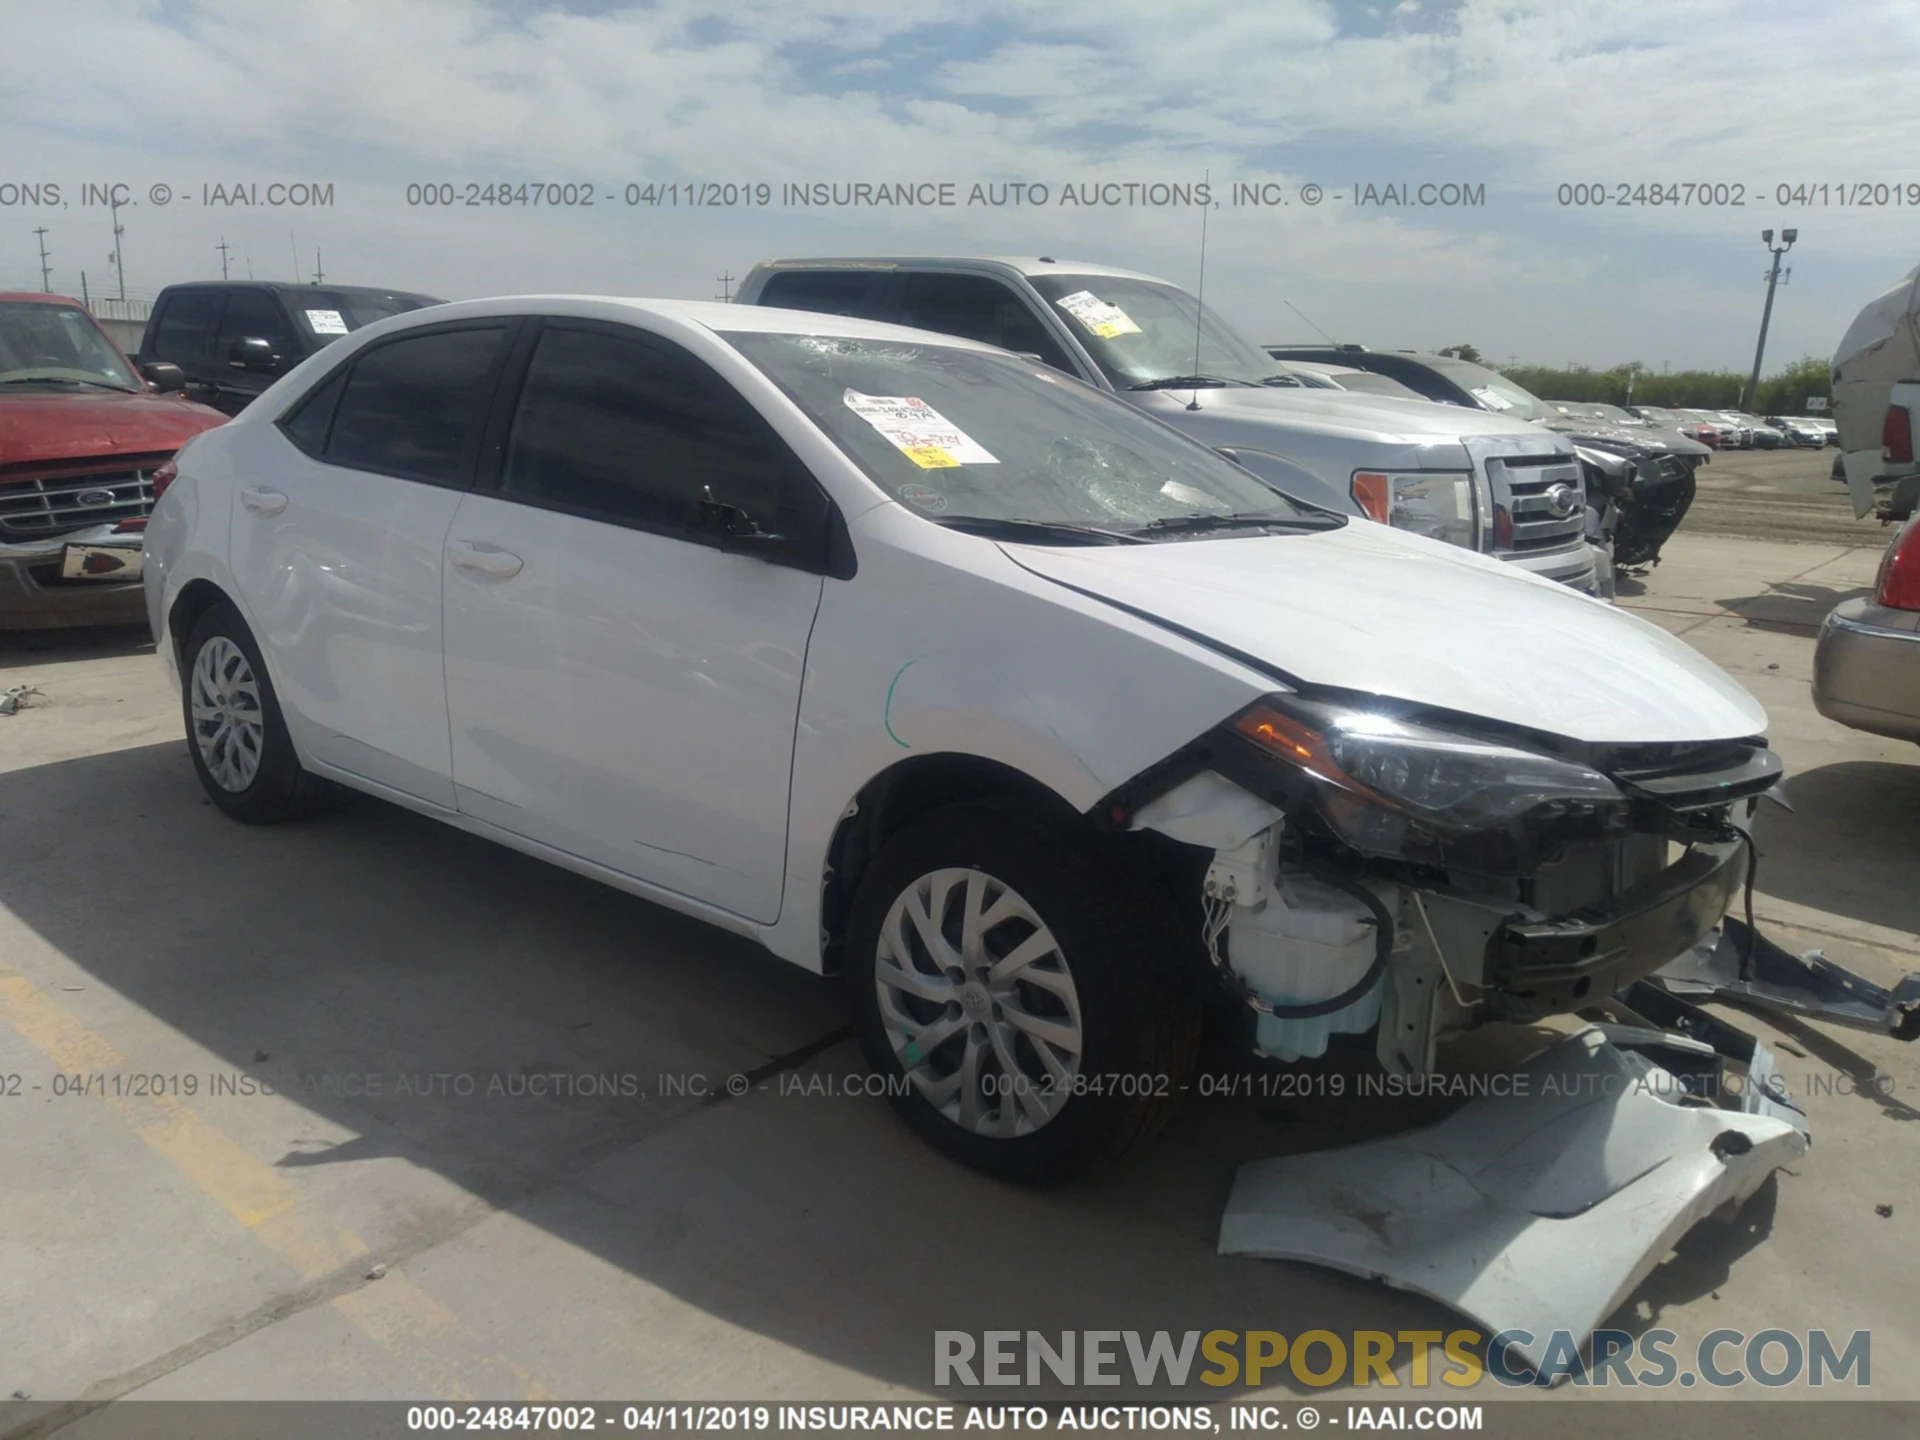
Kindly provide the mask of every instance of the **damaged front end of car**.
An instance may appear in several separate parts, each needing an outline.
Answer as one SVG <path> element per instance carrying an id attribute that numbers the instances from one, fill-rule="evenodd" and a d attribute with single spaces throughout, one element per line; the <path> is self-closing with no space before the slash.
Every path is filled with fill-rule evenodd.
<path id="1" fill-rule="evenodd" d="M 1255 703 L 1111 799 L 1108 818 L 1212 850 L 1203 885 L 1203 943 L 1221 983 L 1256 1013 L 1255 1042 L 1261 1054 L 1288 1061 L 1322 1055 L 1332 1035 L 1377 1030 L 1377 1059 L 1391 1074 L 1431 1074 L 1440 1042 L 1488 1021 L 1528 1022 L 1583 1008 L 1669 963 L 1711 933 L 1749 873 L 1750 848 L 1744 827 L 1754 798 L 1780 782 L 1781 764 L 1761 739 L 1644 747 L 1583 745 L 1356 696 L 1278 692 Z"/>

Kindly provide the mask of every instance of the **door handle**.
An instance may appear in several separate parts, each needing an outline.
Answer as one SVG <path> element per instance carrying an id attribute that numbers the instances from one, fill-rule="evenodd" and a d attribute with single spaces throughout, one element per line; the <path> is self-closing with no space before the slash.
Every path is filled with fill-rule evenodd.
<path id="1" fill-rule="evenodd" d="M 447 550 L 452 563 L 458 568 L 491 578 L 506 579 L 520 573 L 524 563 L 520 557 L 499 548 L 468 541 L 454 540 L 447 543 Z"/>
<path id="2" fill-rule="evenodd" d="M 251 487 L 240 490 L 241 503 L 250 511 L 263 516 L 277 516 L 286 510 L 289 502 L 286 495 L 270 489 Z"/>

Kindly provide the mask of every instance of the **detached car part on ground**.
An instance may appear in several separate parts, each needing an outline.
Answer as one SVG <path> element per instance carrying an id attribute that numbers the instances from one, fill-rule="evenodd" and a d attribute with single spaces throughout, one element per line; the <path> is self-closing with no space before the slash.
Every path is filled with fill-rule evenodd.
<path id="1" fill-rule="evenodd" d="M 773 261 L 755 267 L 742 284 L 739 301 L 909 324 L 1022 352 L 1112 394 L 1232 458 L 1286 494 L 1485 554 L 1593 594 L 1607 581 L 1587 540 L 1580 472 L 1569 445 L 1513 418 L 1438 411 L 1414 398 L 1311 387 L 1316 377 L 1275 364 L 1189 293 L 1162 280 L 1110 267 L 1040 257 L 1014 260 L 977 257 L 859 257 Z"/>
<path id="2" fill-rule="evenodd" d="M 1594 1006 L 1707 941 L 1748 871 L 1747 808 L 1780 777 L 1757 702 L 1713 664 L 1656 626 L 1507 564 L 1281 497 L 1204 445 L 1044 365 L 986 346 L 869 322 L 751 307 L 551 297 L 469 302 L 353 334 L 185 450 L 148 530 L 146 593 L 159 652 L 180 680 L 191 761 L 212 802 L 244 822 L 288 820 L 343 786 L 373 794 L 745 935 L 804 968 L 843 973 L 861 1044 L 908 1124 L 952 1157 L 1022 1182 L 1058 1182 L 1120 1152 L 1167 1118 L 1191 1077 L 1206 1006 L 1229 1005 L 1249 1046 L 1278 1059 L 1320 1055 L 1335 1034 L 1363 1036 L 1392 1073 L 1431 1073 L 1443 1038 Z M 1685 1148 L 1699 1137 L 1655 1126 L 1637 1137 Z M 1671 1074 L 1676 1050 L 1661 1025 L 1650 1043 Z"/>
<path id="3" fill-rule="evenodd" d="M 1267 354 L 1285 363 L 1337 363 L 1390 377 L 1434 402 L 1528 422 L 1564 435 L 1586 452 L 1581 465 L 1595 541 L 1615 567 L 1632 568 L 1657 564 L 1662 546 L 1677 528 L 1695 497 L 1695 470 L 1710 457 L 1708 447 L 1676 432 L 1566 413 L 1561 406 L 1541 399 L 1498 372 L 1463 359 L 1408 351 L 1380 351 L 1357 345 L 1318 346 L 1268 345 Z M 1628 468 L 1598 460 L 1599 453 L 1630 463 Z M 1603 565 L 1603 589 L 1610 584 Z"/>
<path id="4" fill-rule="evenodd" d="M 32 629 L 91 624 L 138 623 L 144 614 L 140 574 L 142 536 L 160 468 L 185 440 L 223 421 L 221 414 L 179 398 L 180 375 L 170 367 L 157 368 L 150 379 L 137 371 L 92 316 L 73 300 L 44 293 L 0 294 L 0 629 Z"/>

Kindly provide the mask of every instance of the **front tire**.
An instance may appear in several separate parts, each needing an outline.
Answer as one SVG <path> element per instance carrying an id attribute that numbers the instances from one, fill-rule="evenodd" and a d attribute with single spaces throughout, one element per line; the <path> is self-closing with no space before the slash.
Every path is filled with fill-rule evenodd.
<path id="1" fill-rule="evenodd" d="M 301 768 L 257 644 L 232 602 L 223 601 L 210 607 L 193 626 L 182 649 L 182 701 L 190 757 L 203 787 L 212 802 L 230 816 L 245 823 L 265 824 L 298 818 L 319 808 L 334 796 L 335 787 Z"/>
<path id="2" fill-rule="evenodd" d="M 1102 855 L 1092 836 L 1009 804 L 970 801 L 927 813 L 887 840 L 861 880 L 849 926 L 846 967 L 858 1036 L 871 1068 L 888 1079 L 893 1105 L 919 1134 L 948 1155 L 999 1177 L 1037 1185 L 1060 1183 L 1117 1155 L 1160 1124 L 1183 1092 L 1197 1047 L 1199 1006 L 1176 982 L 1170 926 L 1136 897 L 1149 892 L 1118 853 Z"/>

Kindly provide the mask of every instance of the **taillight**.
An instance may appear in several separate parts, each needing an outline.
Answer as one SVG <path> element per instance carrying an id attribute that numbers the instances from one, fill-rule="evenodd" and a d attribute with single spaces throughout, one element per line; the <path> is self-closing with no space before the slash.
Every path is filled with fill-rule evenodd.
<path id="1" fill-rule="evenodd" d="M 1884 556 L 1876 582 L 1875 601 L 1881 606 L 1906 610 L 1920 610 L 1920 522 L 1910 521 L 1895 537 Z"/>
<path id="2" fill-rule="evenodd" d="M 1883 422 L 1882 445 L 1882 461 L 1904 463 L 1911 463 L 1914 459 L 1910 415 L 1905 405 L 1888 405 Z"/>
<path id="3" fill-rule="evenodd" d="M 149 478 L 156 504 L 166 490 L 178 476 L 177 465 L 173 459 L 168 459 L 153 470 Z"/>

